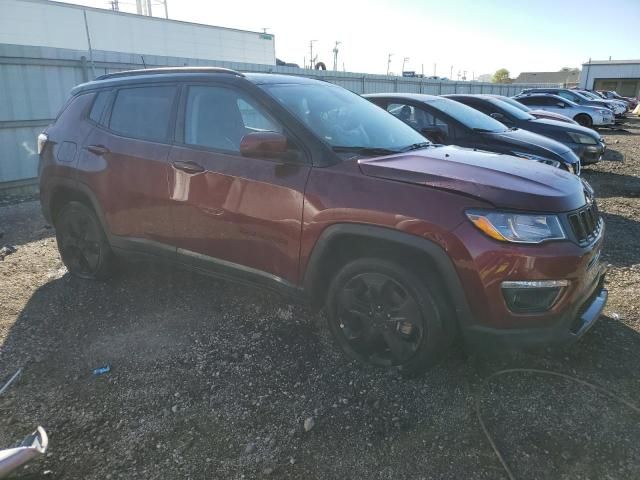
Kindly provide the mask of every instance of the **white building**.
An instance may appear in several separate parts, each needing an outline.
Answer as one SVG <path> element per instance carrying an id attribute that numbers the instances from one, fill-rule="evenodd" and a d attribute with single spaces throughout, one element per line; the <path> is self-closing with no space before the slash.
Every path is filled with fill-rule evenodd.
<path id="1" fill-rule="evenodd" d="M 580 87 L 585 89 L 606 90 L 612 90 L 623 96 L 633 97 L 640 95 L 640 60 L 611 60 L 607 61 L 592 61 L 584 63 L 580 77 Z"/>
<path id="2" fill-rule="evenodd" d="M 275 65 L 275 40 L 274 35 L 165 19 L 41 0 L 0 0 L 0 44 L 62 48 L 77 50 L 88 50 L 90 43 L 93 50 L 170 57 L 181 57 L 197 59 Z"/>

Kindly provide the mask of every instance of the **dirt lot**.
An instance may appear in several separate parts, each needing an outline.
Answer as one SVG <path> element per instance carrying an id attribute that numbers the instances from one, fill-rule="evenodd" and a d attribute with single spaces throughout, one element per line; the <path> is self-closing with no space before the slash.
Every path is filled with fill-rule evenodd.
<path id="1" fill-rule="evenodd" d="M 47 456 L 17 473 L 14 478 L 97 479 L 303 478 L 307 479 L 352 478 L 373 479 L 432 478 L 498 479 L 507 477 L 483 434 L 475 415 L 474 398 L 478 397 L 485 422 L 517 479 L 640 479 L 640 415 L 603 394 L 560 378 L 513 373 L 482 383 L 490 373 L 503 368 L 528 367 L 558 371 L 585 379 L 627 398 L 640 399 L 640 121 L 630 119 L 624 131 L 604 132 L 609 148 L 606 161 L 583 172 L 595 188 L 607 223 L 605 258 L 611 265 L 608 281 L 611 296 L 606 315 L 578 345 L 567 351 L 479 359 L 456 350 L 439 366 L 417 381 L 347 362 L 334 348 L 321 317 L 264 292 L 153 265 L 131 265 L 109 283 L 88 283 L 69 277 L 61 264 L 52 235 L 33 201 L 0 207 L 1 243 L 17 244 L 18 251 L 0 263 L 0 382 L 22 366 L 25 372 L 0 398 L 0 446 L 11 446 L 41 423 L 50 434 L 51 446 Z M 109 363 L 112 372 L 95 378 L 92 369 Z M 313 418 L 313 428 L 306 432 L 303 426 L 307 418 Z"/>

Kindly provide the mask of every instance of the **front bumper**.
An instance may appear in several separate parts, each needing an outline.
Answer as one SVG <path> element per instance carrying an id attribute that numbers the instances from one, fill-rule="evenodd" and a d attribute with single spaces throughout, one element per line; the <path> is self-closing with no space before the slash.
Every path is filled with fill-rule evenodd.
<path id="1" fill-rule="evenodd" d="M 552 346 L 568 346 L 576 342 L 586 333 L 590 330 L 602 314 L 608 298 L 608 292 L 604 286 L 604 273 L 598 278 L 594 289 L 580 304 L 565 315 L 555 325 L 537 328 L 513 329 L 508 330 L 481 326 L 471 326 L 463 329 L 463 336 L 467 345 L 483 349 L 496 348 L 512 348 L 516 349 L 541 348 Z"/>
<path id="2" fill-rule="evenodd" d="M 468 345 L 495 348 L 505 347 L 510 348 L 542 347 L 575 342 L 591 328 L 601 314 L 607 299 L 607 292 L 604 286 L 606 268 L 600 259 L 604 235 L 604 226 L 591 244 L 580 247 L 572 242 L 563 241 L 534 246 L 502 244 L 487 238 L 478 231 L 476 237 L 467 224 L 461 224 L 457 231 L 466 241 L 471 258 L 459 272 L 471 310 L 471 317 L 460 322 L 462 335 Z M 547 311 L 516 313 L 508 304 L 502 290 L 503 282 L 516 280 L 521 281 L 552 280 L 568 280 L 569 284 Z"/>
<path id="3" fill-rule="evenodd" d="M 594 145 L 576 144 L 578 143 L 570 144 L 571 148 L 574 152 L 580 159 L 583 165 L 596 163 L 600 161 L 602 158 L 606 149 L 604 142 L 599 142 L 598 144 Z"/>

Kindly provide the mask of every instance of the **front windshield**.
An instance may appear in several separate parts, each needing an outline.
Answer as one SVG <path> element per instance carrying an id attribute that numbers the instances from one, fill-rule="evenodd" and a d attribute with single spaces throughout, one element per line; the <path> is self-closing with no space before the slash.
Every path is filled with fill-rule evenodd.
<path id="1" fill-rule="evenodd" d="M 579 100 L 576 101 L 576 103 L 581 103 L 580 100 L 585 101 L 589 101 L 593 100 L 581 92 L 578 92 L 574 91 L 573 94 L 578 97 Z"/>
<path id="2" fill-rule="evenodd" d="M 579 93 L 588 98 L 592 99 L 601 100 L 601 98 L 594 94 L 590 92 L 582 91 L 584 92 L 579 92 Z"/>
<path id="3" fill-rule="evenodd" d="M 367 100 L 345 89 L 327 84 L 274 84 L 261 86 L 267 91 L 282 105 L 301 121 L 319 137 L 333 148 L 355 148 L 400 151 L 415 145 L 427 143 L 426 139 L 403 122 Z"/>
<path id="4" fill-rule="evenodd" d="M 535 120 L 535 117 L 527 112 L 515 107 L 501 99 L 494 98 L 490 98 L 489 101 L 503 110 L 513 117 L 519 120 Z"/>
<path id="5" fill-rule="evenodd" d="M 527 112 L 531 111 L 531 109 L 517 101 L 512 98 L 504 96 L 495 96 L 496 99 L 509 104 L 510 105 L 523 111 L 523 112 Z"/>
<path id="6" fill-rule="evenodd" d="M 496 133 L 506 131 L 507 127 L 498 121 L 483 113 L 462 103 L 444 98 L 439 98 L 434 100 L 429 101 L 428 105 L 450 116 L 468 128 L 476 130 Z"/>

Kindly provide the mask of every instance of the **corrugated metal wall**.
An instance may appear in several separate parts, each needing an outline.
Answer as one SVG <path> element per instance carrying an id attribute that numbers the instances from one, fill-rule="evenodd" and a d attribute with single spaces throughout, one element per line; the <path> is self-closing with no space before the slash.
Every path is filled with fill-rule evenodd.
<path id="1" fill-rule="evenodd" d="M 54 119 L 72 87 L 101 74 L 135 68 L 142 68 L 143 56 L 114 52 L 94 51 L 92 63 L 86 51 L 0 44 L 0 184 L 34 178 L 37 174 L 36 135 Z M 377 75 L 302 69 L 298 68 L 229 62 L 209 61 L 187 58 L 151 56 L 145 55 L 144 62 L 147 67 L 164 66 L 219 66 L 247 72 L 262 72 L 292 74 L 322 79 L 342 86 L 357 93 L 398 92 L 409 92 L 435 94 L 460 93 L 490 93 L 514 95 L 523 88 L 541 85 L 499 85 L 487 83 L 438 81 Z"/>

